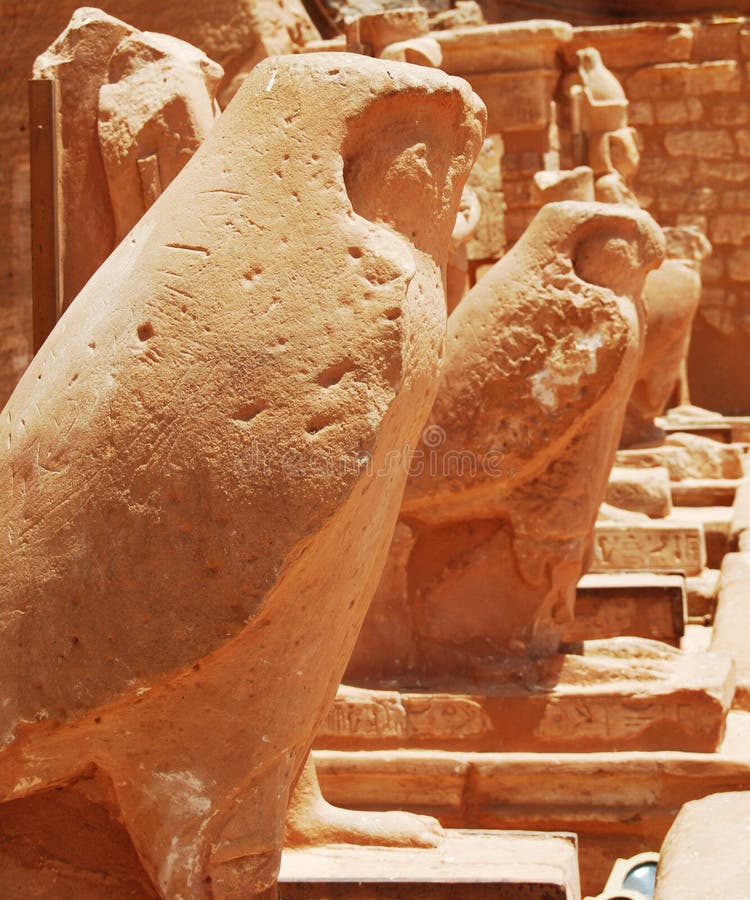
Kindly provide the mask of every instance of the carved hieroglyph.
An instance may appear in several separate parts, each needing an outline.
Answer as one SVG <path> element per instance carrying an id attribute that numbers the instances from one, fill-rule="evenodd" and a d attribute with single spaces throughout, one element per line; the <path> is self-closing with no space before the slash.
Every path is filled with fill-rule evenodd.
<path id="1" fill-rule="evenodd" d="M 699 524 L 646 520 L 642 523 L 636 522 L 613 522 L 605 521 L 597 523 L 594 538 L 594 549 L 591 572 L 620 571 L 681 572 L 689 576 L 698 576 L 706 565 L 706 554 L 703 527 Z"/>
<path id="2" fill-rule="evenodd" d="M 385 559 L 406 475 L 399 466 L 381 474 L 390 451 L 409 452 L 433 402 L 445 317 L 442 276 L 461 191 L 482 138 L 484 108 L 465 83 L 436 71 L 338 54 L 273 58 L 258 66 L 199 152 L 79 295 L 21 381 L 2 416 L 0 484 L 0 673 L 0 794 L 5 801 L 98 773 L 99 798 L 125 826 L 149 877 L 164 898 L 250 897 L 274 883 L 288 793 L 338 684 Z"/>
<path id="3" fill-rule="evenodd" d="M 647 213 L 622 207 L 568 202 L 545 206 L 516 246 L 469 292 L 449 318 L 447 345 L 438 396 L 414 459 L 388 566 L 348 671 L 347 680 L 461 673 L 500 658 L 543 654 L 556 650 L 561 627 L 570 616 L 576 585 L 590 553 L 595 517 L 604 494 L 639 356 L 643 310 L 639 298 L 646 272 L 662 261 L 663 237 Z"/>

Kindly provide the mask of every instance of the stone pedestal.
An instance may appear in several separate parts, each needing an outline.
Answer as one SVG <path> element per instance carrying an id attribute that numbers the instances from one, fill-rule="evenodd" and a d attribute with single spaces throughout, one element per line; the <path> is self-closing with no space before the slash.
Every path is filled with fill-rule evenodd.
<path id="1" fill-rule="evenodd" d="M 706 552 L 703 525 L 685 520 L 634 521 L 624 522 L 606 521 L 596 523 L 594 543 L 594 556 L 590 572 L 638 571 L 659 573 L 680 572 L 686 575 L 698 575 L 706 565 Z"/>
<path id="2" fill-rule="evenodd" d="M 397 807 L 438 816 L 443 824 L 452 827 L 574 831 L 578 834 L 583 894 L 599 892 L 616 858 L 659 847 L 681 804 L 713 792 L 750 790 L 750 714 L 734 711 L 728 716 L 727 733 L 719 751 L 710 754 L 678 751 L 630 752 L 513 753 L 418 750 L 355 752 L 318 751 L 314 753 L 323 793 L 330 802 L 355 808 L 387 810 Z"/>
<path id="3" fill-rule="evenodd" d="M 279 879 L 279 900 L 395 900 L 580 900 L 576 837 L 571 834 L 454 830 L 449 830 L 443 842 L 436 849 L 374 847 L 343 845 L 284 851 Z"/>
<path id="4" fill-rule="evenodd" d="M 625 635 L 655 639 L 677 646 L 684 633 L 687 615 L 686 598 L 686 579 L 680 575 L 666 575 L 623 573 L 590 574 L 583 577 L 578 583 L 574 619 L 564 630 L 563 637 L 566 642 L 611 638 Z"/>
<path id="5" fill-rule="evenodd" d="M 318 733 L 315 746 L 336 749 L 432 748 L 445 750 L 572 752 L 584 746 L 590 751 L 678 749 L 709 752 L 720 744 L 734 689 L 733 667 L 729 659 L 711 653 L 685 654 L 659 642 L 635 638 L 619 638 L 576 645 L 576 651 L 534 662 L 518 661 L 468 678 L 389 690 L 385 684 L 366 688 L 341 687 L 333 707 Z"/>

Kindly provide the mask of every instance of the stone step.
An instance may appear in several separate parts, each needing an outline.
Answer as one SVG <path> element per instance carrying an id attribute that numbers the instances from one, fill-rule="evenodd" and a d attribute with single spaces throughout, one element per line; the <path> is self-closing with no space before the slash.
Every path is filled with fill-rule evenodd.
<path id="1" fill-rule="evenodd" d="M 734 440 L 732 424 L 722 419 L 704 421 L 699 419 L 677 423 L 672 423 L 663 419 L 658 419 L 658 424 L 667 434 L 678 433 L 685 433 L 701 437 L 709 438 L 724 443 L 730 443 Z"/>
<path id="2" fill-rule="evenodd" d="M 745 457 L 746 445 L 738 443 L 726 444 L 689 435 L 676 434 L 667 438 L 666 442 L 655 446 L 618 450 L 615 459 L 615 466 L 642 468 L 662 466 L 669 470 L 671 482 L 677 482 L 687 479 L 735 479 L 743 477 L 743 464 Z"/>
<path id="3" fill-rule="evenodd" d="M 692 418 L 688 416 L 681 416 L 677 418 L 672 418 L 668 415 L 657 418 L 656 423 L 668 434 L 681 432 L 704 437 L 727 443 L 740 443 L 750 441 L 750 417 L 744 416 L 724 416 L 717 414 L 712 417 L 697 416 Z"/>
<path id="4" fill-rule="evenodd" d="M 715 568 L 706 568 L 699 575 L 686 577 L 687 598 L 688 618 L 694 620 L 701 619 L 704 624 L 712 620 L 715 609 L 720 575 L 720 570 Z"/>
<path id="5" fill-rule="evenodd" d="M 385 685 L 356 688 L 342 686 L 316 738 L 316 746 L 332 749 L 373 749 L 416 748 L 553 752 L 568 752 L 584 746 L 591 751 L 676 749 L 711 752 L 719 745 L 734 691 L 734 669 L 730 659 L 715 653 L 684 654 L 664 643 L 640 638 L 623 637 L 569 646 L 569 652 L 523 665 L 517 661 L 478 673 L 471 679 L 452 678 L 394 690 Z"/>
<path id="6" fill-rule="evenodd" d="M 673 505 L 677 507 L 695 507 L 732 506 L 738 488 L 743 479 L 685 479 L 678 482 L 671 482 L 671 496 Z"/>
<path id="7" fill-rule="evenodd" d="M 435 848 L 338 845 L 285 850 L 282 857 L 278 889 L 279 900 L 401 900 L 581 900 L 576 835 L 559 833 L 448 829 L 444 840 Z"/>

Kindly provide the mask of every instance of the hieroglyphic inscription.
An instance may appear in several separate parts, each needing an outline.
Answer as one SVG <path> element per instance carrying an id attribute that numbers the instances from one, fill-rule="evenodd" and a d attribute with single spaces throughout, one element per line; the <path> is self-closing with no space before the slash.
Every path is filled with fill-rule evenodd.
<path id="1" fill-rule="evenodd" d="M 335 701 L 319 732 L 319 736 L 352 736 L 377 739 L 393 737 L 403 737 L 406 733 L 406 712 L 397 693 L 374 693 L 360 696 L 338 696 Z"/>
<path id="2" fill-rule="evenodd" d="M 662 523 L 652 523 L 645 525 L 630 523 L 607 524 L 602 523 L 596 525 L 595 538 L 595 553 L 591 571 L 680 571 L 687 575 L 698 575 L 705 565 L 705 544 L 702 525 L 677 525 Z"/>
<path id="3" fill-rule="evenodd" d="M 668 698 L 616 699 L 612 697 L 599 698 L 559 698 L 551 700 L 536 731 L 537 737 L 544 740 L 558 740 L 574 736 L 578 739 L 607 737 L 611 739 L 635 737 L 654 725 L 670 722 L 677 724 L 689 733 L 698 719 L 694 706 Z"/>
<path id="4" fill-rule="evenodd" d="M 445 738 L 474 736 L 485 733 L 490 728 L 489 721 L 480 704 L 466 697 L 423 694 L 400 695 L 394 692 L 372 692 L 360 695 L 339 694 L 319 733 L 321 737 L 345 736 L 380 739 L 398 737 L 436 737 Z"/>
<path id="5" fill-rule="evenodd" d="M 410 736 L 440 737 L 468 737 L 485 733 L 489 728 L 489 722 L 480 704 L 468 698 L 457 696 L 450 697 L 435 695 L 409 694 L 402 697 L 407 714 L 407 728 Z"/>

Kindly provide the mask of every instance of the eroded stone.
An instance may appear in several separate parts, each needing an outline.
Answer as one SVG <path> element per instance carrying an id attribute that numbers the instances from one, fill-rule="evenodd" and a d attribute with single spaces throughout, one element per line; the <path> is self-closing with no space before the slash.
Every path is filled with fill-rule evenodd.
<path id="1" fill-rule="evenodd" d="M 476 285 L 451 315 L 439 394 L 413 463 L 400 517 L 405 529 L 394 546 L 383 580 L 346 678 L 461 673 L 509 655 L 555 651 L 561 628 L 571 615 L 576 583 L 587 563 L 594 520 L 605 489 L 625 401 L 637 364 L 639 333 L 639 291 L 646 271 L 660 260 L 660 233 L 644 213 L 599 205 L 565 203 L 545 206 L 524 238 Z"/>
<path id="2" fill-rule="evenodd" d="M 3 414 L 2 464 L 3 618 L 0 790 L 5 800 L 48 791 L 96 767 L 103 786 L 97 800 L 124 824 L 151 882 L 163 897 L 255 896 L 274 884 L 289 791 L 338 682 L 388 551 L 406 474 L 399 466 L 378 477 L 391 451 L 408 452 L 432 404 L 445 315 L 441 274 L 460 194 L 482 139 L 484 109 L 465 84 L 440 73 L 343 54 L 275 58 L 257 67 L 200 150 L 80 294 L 22 380 Z M 421 200 L 403 207 L 402 196 L 414 189 Z"/>
<path id="3" fill-rule="evenodd" d="M 224 70 L 194 46 L 168 36 L 142 32 L 94 7 L 76 10 L 64 32 L 34 64 L 34 77 L 56 81 L 60 98 L 57 122 L 61 152 L 59 179 L 61 236 L 62 306 L 66 307 L 136 222 L 177 175 L 210 131 L 219 109 L 214 99 Z"/>

